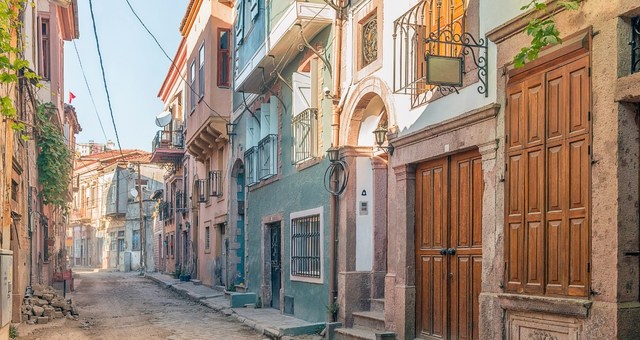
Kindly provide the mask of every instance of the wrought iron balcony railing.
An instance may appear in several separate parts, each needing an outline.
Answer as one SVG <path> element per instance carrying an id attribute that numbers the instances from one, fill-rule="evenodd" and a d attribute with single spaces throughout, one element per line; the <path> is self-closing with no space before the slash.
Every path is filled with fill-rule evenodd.
<path id="1" fill-rule="evenodd" d="M 257 147 L 251 147 L 245 151 L 244 155 L 246 178 L 247 185 L 252 185 L 259 182 L 257 174 L 257 169 L 258 159 Z"/>
<path id="2" fill-rule="evenodd" d="M 208 202 L 207 184 L 208 180 L 206 179 L 196 179 L 195 182 L 195 189 L 194 196 L 198 203 L 204 203 Z"/>
<path id="3" fill-rule="evenodd" d="M 270 134 L 263 138 L 258 144 L 258 175 L 260 180 L 268 178 L 277 174 L 276 168 L 277 164 L 277 139 L 278 135 L 274 134 Z"/>
<path id="4" fill-rule="evenodd" d="M 216 171 L 209 171 L 208 176 L 209 196 L 218 197 L 222 196 L 222 172 L 218 170 L 214 170 Z"/>
<path id="5" fill-rule="evenodd" d="M 156 152 L 157 149 L 184 149 L 184 137 L 182 129 L 179 130 L 170 131 L 168 130 L 161 130 L 157 132 L 152 144 L 152 153 Z"/>
<path id="6" fill-rule="evenodd" d="M 633 73 L 640 72 L 640 16 L 632 18 L 631 23 L 632 35 L 630 44 L 631 46 L 631 72 Z"/>
<path id="7" fill-rule="evenodd" d="M 318 110 L 315 108 L 309 108 L 292 118 L 292 162 L 295 164 L 300 163 L 317 156 L 317 114 Z"/>

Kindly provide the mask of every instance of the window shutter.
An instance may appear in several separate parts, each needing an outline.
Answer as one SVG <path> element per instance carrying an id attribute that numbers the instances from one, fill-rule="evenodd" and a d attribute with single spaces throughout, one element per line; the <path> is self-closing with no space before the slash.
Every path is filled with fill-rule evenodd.
<path id="1" fill-rule="evenodd" d="M 270 104 L 270 118 L 269 116 L 270 122 L 270 134 L 278 134 L 278 98 L 274 96 L 271 96 L 269 106 Z"/>
<path id="2" fill-rule="evenodd" d="M 266 137 L 266 136 L 270 134 L 270 127 L 271 123 L 270 118 L 270 106 L 268 103 L 265 103 L 261 104 L 261 110 L 260 115 L 261 119 L 260 132 L 260 139 L 262 139 Z"/>
<path id="3" fill-rule="evenodd" d="M 301 73 L 293 72 L 293 116 L 297 115 L 303 111 L 311 107 L 311 78 L 309 73 Z"/>
<path id="4" fill-rule="evenodd" d="M 252 21 L 256 21 L 257 18 L 259 13 L 259 6 L 258 1 L 260 0 L 250 0 L 250 9 L 251 19 Z"/>
<path id="5" fill-rule="evenodd" d="M 236 2 L 236 12 L 235 35 L 235 40 L 236 46 L 240 46 L 244 37 L 244 0 L 240 0 Z"/>

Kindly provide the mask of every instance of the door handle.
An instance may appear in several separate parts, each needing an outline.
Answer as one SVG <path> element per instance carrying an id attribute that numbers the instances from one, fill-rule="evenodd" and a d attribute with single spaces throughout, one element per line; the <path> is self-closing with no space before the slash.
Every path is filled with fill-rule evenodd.
<path id="1" fill-rule="evenodd" d="M 447 254 L 447 250 L 446 248 L 442 248 L 441 250 L 440 248 L 440 255 L 444 255 L 443 256 Z"/>
<path id="2" fill-rule="evenodd" d="M 456 249 L 452 248 L 450 248 L 446 250 L 446 253 L 449 255 L 455 255 L 456 251 Z"/>

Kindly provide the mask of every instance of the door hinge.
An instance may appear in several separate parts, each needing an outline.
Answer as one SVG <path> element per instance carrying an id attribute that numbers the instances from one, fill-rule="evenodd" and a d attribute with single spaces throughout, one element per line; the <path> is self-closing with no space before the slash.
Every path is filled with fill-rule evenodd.
<path id="1" fill-rule="evenodd" d="M 589 261 L 587 264 L 587 272 L 591 272 L 591 265 Z"/>
<path id="2" fill-rule="evenodd" d="M 505 99 L 505 106 L 508 106 L 509 101 L 507 96 Z"/>
<path id="3" fill-rule="evenodd" d="M 505 172 L 508 171 L 508 163 L 505 163 Z"/>
<path id="4" fill-rule="evenodd" d="M 589 145 L 588 148 L 588 155 L 591 155 L 591 145 Z"/>
<path id="5" fill-rule="evenodd" d="M 591 68 L 590 66 L 588 69 L 588 76 L 591 77 L 592 73 Z"/>
<path id="6" fill-rule="evenodd" d="M 588 111 L 588 121 L 591 121 L 591 111 Z"/>

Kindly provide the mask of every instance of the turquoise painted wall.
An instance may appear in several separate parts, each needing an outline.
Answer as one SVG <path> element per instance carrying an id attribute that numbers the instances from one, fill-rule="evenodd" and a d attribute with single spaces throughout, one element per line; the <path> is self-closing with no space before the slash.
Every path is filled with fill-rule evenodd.
<path id="1" fill-rule="evenodd" d="M 324 173 L 330 163 L 324 157 L 324 152 L 330 145 L 331 100 L 322 100 L 320 104 L 322 115 L 322 143 L 319 156 L 323 157 L 321 162 L 299 171 L 291 161 L 291 120 L 292 92 L 286 85 L 280 84 L 280 98 L 284 104 L 279 103 L 280 115 L 280 139 L 279 152 L 280 158 L 279 179 L 263 187 L 250 189 L 246 193 L 247 214 L 246 247 L 246 266 L 247 272 L 246 283 L 250 291 L 260 294 L 262 269 L 262 217 L 283 212 L 284 219 L 281 226 L 283 236 L 283 263 L 284 279 L 282 283 L 285 296 L 294 297 L 294 316 L 312 322 L 326 321 L 329 292 L 328 286 L 330 213 L 329 208 L 330 195 L 324 188 Z M 290 214 L 295 212 L 323 207 L 323 283 L 319 284 L 290 281 L 290 243 Z M 281 73 L 286 80 L 291 82 L 292 76 L 302 61 L 303 52 L 291 61 Z M 331 27 L 327 27 L 314 38 L 312 44 L 320 43 L 326 47 L 331 41 Z M 246 119 L 254 119 L 245 111 L 237 128 L 239 141 L 244 141 Z M 321 88 L 331 86 L 331 79 L 328 70 L 323 68 Z"/>

